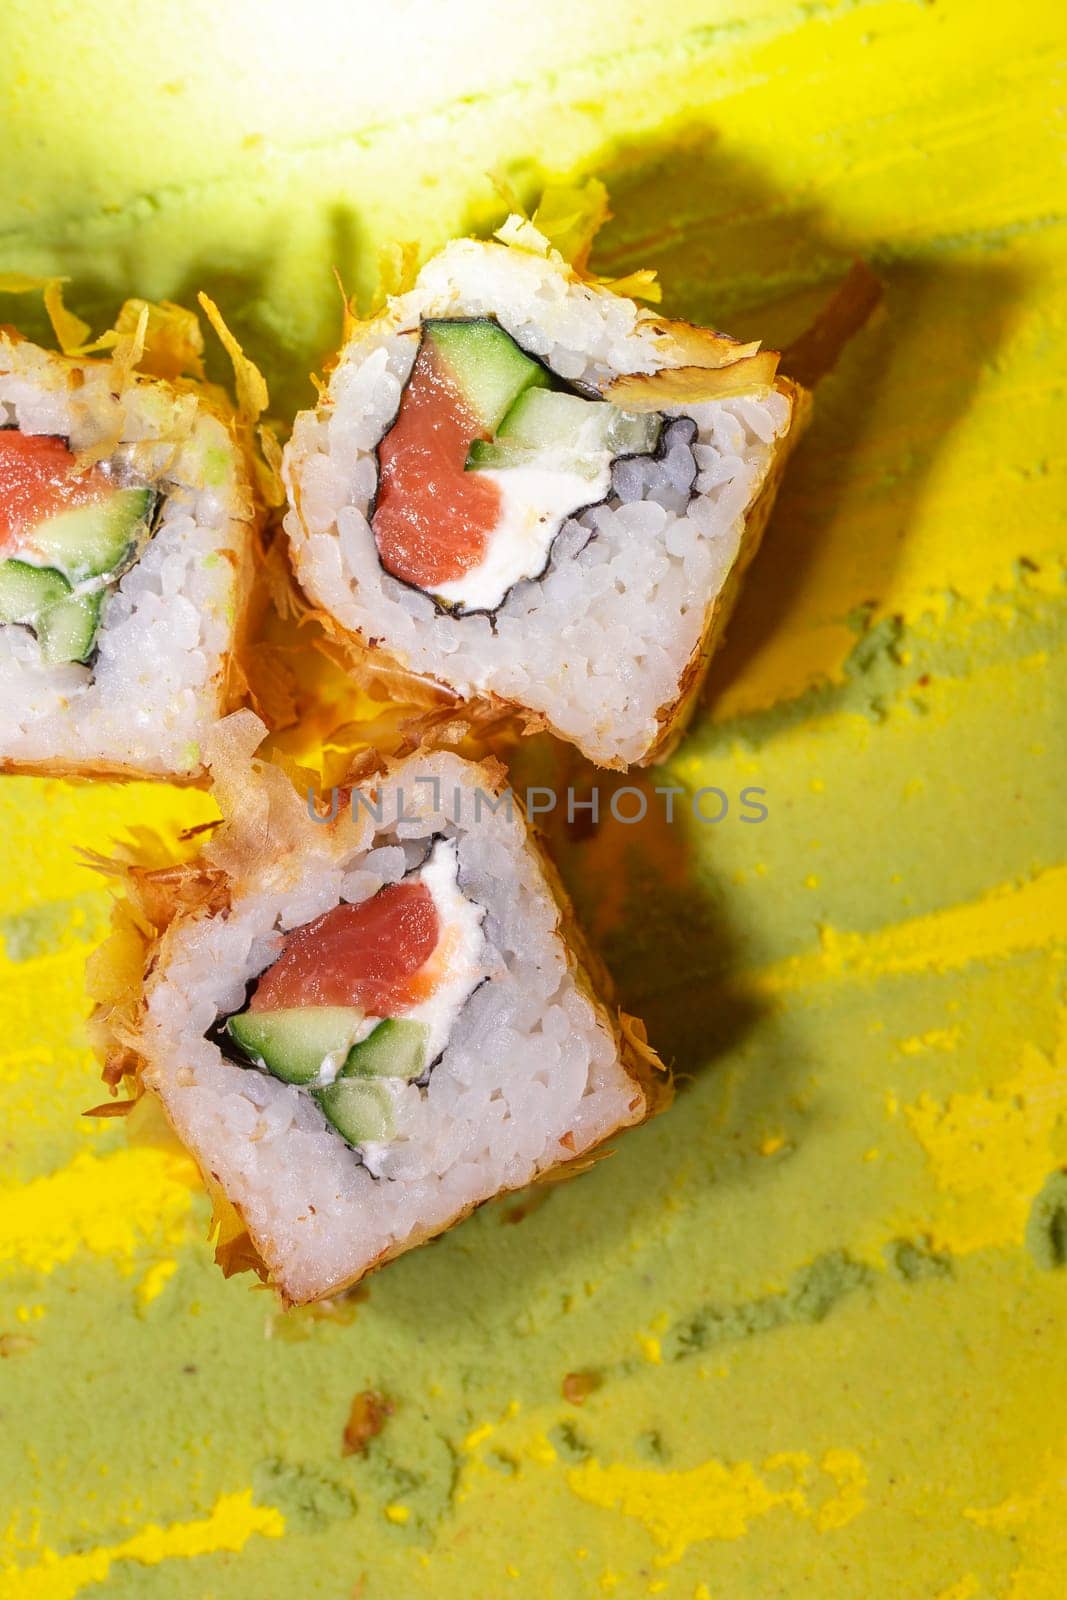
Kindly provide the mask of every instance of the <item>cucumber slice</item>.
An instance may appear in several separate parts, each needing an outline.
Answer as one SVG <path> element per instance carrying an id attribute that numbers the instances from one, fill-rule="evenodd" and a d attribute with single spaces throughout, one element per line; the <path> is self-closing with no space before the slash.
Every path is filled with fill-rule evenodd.
<path id="1" fill-rule="evenodd" d="M 39 614 L 35 622 L 35 628 L 45 662 L 49 664 L 86 663 L 94 649 L 104 598 L 100 591 L 92 594 L 72 597 L 49 606 Z"/>
<path id="2" fill-rule="evenodd" d="M 550 448 L 566 443 L 576 446 L 583 442 L 588 423 L 607 402 L 587 401 L 576 395 L 557 391 L 530 391 L 519 396 L 509 409 L 496 431 L 496 438 L 535 448 Z"/>
<path id="3" fill-rule="evenodd" d="M 369 1078 L 392 1077 L 412 1081 L 420 1077 L 425 1069 L 429 1029 L 425 1024 L 399 1019 L 385 1019 L 379 1023 L 369 1036 L 351 1048 L 341 1074 L 341 1078 L 360 1077 Z"/>
<path id="4" fill-rule="evenodd" d="M 36 567 L 16 559 L 0 561 L 0 623 L 22 622 L 32 624 L 41 611 L 63 600 L 71 594 L 71 586 L 61 573 L 51 568 Z"/>
<path id="5" fill-rule="evenodd" d="M 509 441 L 473 441 L 468 456 L 465 470 L 532 468 L 555 473 L 565 473 L 592 481 L 598 477 L 606 464 L 604 452 L 579 454 L 570 450 L 534 448 Z"/>
<path id="6" fill-rule="evenodd" d="M 647 454 L 657 447 L 663 421 L 657 413 L 631 413 L 604 401 L 589 401 L 565 392 L 531 389 L 519 395 L 499 425 L 495 436 L 498 441 L 529 448 L 547 450 L 565 446 L 576 453 Z"/>
<path id="7" fill-rule="evenodd" d="M 98 504 L 72 508 L 45 520 L 32 531 L 32 547 L 75 582 L 112 572 L 135 546 L 150 517 L 155 499 L 155 491 L 146 488 L 120 490 Z"/>
<path id="8" fill-rule="evenodd" d="M 548 388 L 551 376 L 542 365 L 525 354 L 514 341 L 496 322 L 486 319 L 458 320 L 429 319 L 423 323 L 423 338 L 440 358 L 486 432 L 493 433 L 518 396 L 532 388 Z"/>
<path id="9" fill-rule="evenodd" d="M 387 1140 L 396 1132 L 390 1096 L 384 1084 L 372 1080 L 344 1077 L 324 1089 L 311 1091 L 330 1124 L 353 1146 Z"/>
<path id="10" fill-rule="evenodd" d="M 40 643 L 43 657 L 48 664 L 85 662 L 92 652 L 100 619 L 103 598 L 101 594 L 73 596 L 69 582 L 54 568 L 39 568 L 13 559 L 0 563 L 0 623 L 19 622 L 33 626 Z"/>
<path id="11" fill-rule="evenodd" d="M 237 1045 L 253 1062 L 264 1067 L 281 1080 L 292 1084 L 307 1084 L 318 1076 L 327 1057 L 348 1052 L 364 1020 L 365 1013 L 359 1008 L 310 1006 L 261 1012 L 246 1012 L 230 1017 L 225 1029 Z"/>

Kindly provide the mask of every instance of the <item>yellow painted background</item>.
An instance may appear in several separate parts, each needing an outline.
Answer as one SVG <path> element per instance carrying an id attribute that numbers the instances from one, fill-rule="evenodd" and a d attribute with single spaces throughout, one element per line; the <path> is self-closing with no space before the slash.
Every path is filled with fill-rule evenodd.
<path id="1" fill-rule="evenodd" d="M 555 843 L 583 914 L 634 1008 L 687 1080 L 673 1111 L 522 1217 L 505 1202 L 370 1282 L 367 1298 L 284 1319 L 266 1294 L 216 1275 L 205 1240 L 207 1210 L 186 1158 L 162 1139 L 79 1118 L 101 1096 L 83 1034 L 82 963 L 107 918 L 107 893 L 74 858 L 137 825 L 180 826 L 210 814 L 208 800 L 167 790 L 6 779 L 0 791 L 0 1600 L 153 1597 L 665 1596 L 681 1600 L 1062 1600 L 1067 1566 L 1067 1270 L 1041 1269 L 1025 1239 L 1034 1198 L 1067 1157 L 1064 472 L 1064 27 L 1054 4 L 755 3 L 307 6 L 138 0 L 122 7 L 9 0 L 0 17 L 0 268 L 68 273 L 72 306 L 100 325 L 124 294 L 213 294 L 270 377 L 276 411 L 291 414 L 338 329 L 332 266 L 366 296 L 390 240 L 438 241 L 500 217 L 492 171 L 532 198 L 547 174 L 596 171 L 615 202 L 593 264 L 606 273 L 657 265 L 669 311 L 786 344 L 859 254 L 884 278 L 885 306 L 824 385 L 694 731 L 661 782 L 768 790 L 766 824 L 620 829 Z M 369 1387 L 395 1409 L 365 1457 L 341 1455 L 351 1397 Z M 601 1380 L 579 1409 L 560 1390 L 574 1370 Z"/>

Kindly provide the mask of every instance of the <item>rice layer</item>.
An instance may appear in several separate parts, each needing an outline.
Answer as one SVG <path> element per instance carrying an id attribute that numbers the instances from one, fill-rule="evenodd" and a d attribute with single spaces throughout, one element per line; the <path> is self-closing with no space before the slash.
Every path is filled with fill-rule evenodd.
<path id="1" fill-rule="evenodd" d="M 275 844 L 234 889 L 228 912 L 179 922 L 165 935 L 148 993 L 140 1049 L 147 1062 L 144 1081 L 159 1092 L 178 1133 L 238 1208 L 283 1294 L 294 1303 L 319 1297 L 353 1280 L 380 1259 L 441 1231 L 479 1202 L 574 1157 L 648 1112 L 645 1094 L 623 1064 L 618 1027 L 591 991 L 566 941 L 563 917 L 520 816 L 488 810 L 500 783 L 494 771 L 439 752 L 394 766 L 380 786 L 381 822 L 366 813 L 330 827 L 299 817 L 299 837 L 282 850 Z M 460 889 L 484 910 L 489 977 L 470 997 L 426 1086 L 406 1088 L 401 1137 L 376 1159 L 374 1177 L 304 1091 L 227 1059 L 205 1035 L 216 1019 L 242 1008 L 248 983 L 278 956 L 283 933 L 345 902 L 358 903 L 408 872 L 434 835 L 456 840 Z"/>
<path id="2" fill-rule="evenodd" d="M 0 766 L 61 770 L 98 770 L 189 777 L 202 769 L 201 741 L 226 707 L 226 670 L 238 627 L 249 557 L 250 495 L 240 454 L 226 426 L 189 392 L 178 393 L 162 382 L 126 380 L 118 394 L 109 363 L 77 363 L 0 334 L 0 424 L 68 439 L 74 452 L 103 450 L 104 459 L 159 490 L 164 499 L 158 527 L 140 558 L 108 593 L 93 664 L 47 665 L 32 632 L 18 625 L 0 626 Z"/>
<path id="3" fill-rule="evenodd" d="M 698 426 L 692 453 L 680 447 L 655 458 L 616 463 L 609 500 L 563 525 L 547 576 L 515 586 L 495 617 L 443 615 L 429 597 L 391 578 L 380 565 L 368 518 L 377 481 L 376 447 L 396 413 L 417 347 L 412 335 L 423 317 L 494 315 L 518 343 L 564 379 L 599 390 L 621 373 L 653 373 L 670 364 L 661 332 L 666 325 L 628 300 L 574 277 L 556 254 L 461 239 L 427 263 L 411 292 L 395 299 L 344 347 L 318 410 L 298 415 L 285 463 L 292 508 L 286 520 L 297 576 L 308 595 L 350 632 L 385 649 L 406 667 L 466 698 L 493 695 L 539 715 L 596 761 L 620 767 L 647 758 L 684 687 L 684 676 L 708 629 L 711 610 L 740 551 L 746 516 L 790 427 L 792 404 L 784 389 L 665 410 L 668 417 L 689 416 Z"/>

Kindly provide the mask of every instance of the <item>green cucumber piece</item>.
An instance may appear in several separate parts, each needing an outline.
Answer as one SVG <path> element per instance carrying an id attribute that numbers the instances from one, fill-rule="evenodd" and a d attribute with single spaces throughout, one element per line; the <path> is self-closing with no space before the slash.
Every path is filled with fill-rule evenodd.
<path id="1" fill-rule="evenodd" d="M 509 409 L 496 431 L 497 439 L 535 448 L 550 448 L 565 444 L 577 445 L 600 407 L 606 407 L 608 403 L 584 400 L 579 396 L 561 391 L 530 391 L 519 396 Z"/>
<path id="2" fill-rule="evenodd" d="M 300 1085 L 307 1084 L 317 1077 L 327 1056 L 347 1052 L 364 1021 L 364 1012 L 358 1008 L 309 1006 L 261 1012 L 246 1012 L 230 1017 L 225 1028 L 237 1046 L 253 1061 L 263 1066 L 282 1081 Z"/>
<path id="3" fill-rule="evenodd" d="M 396 1132 L 389 1092 L 381 1082 L 360 1078 L 344 1077 L 324 1089 L 311 1091 L 330 1124 L 353 1146 L 387 1140 Z"/>
<path id="4" fill-rule="evenodd" d="M 33 623 L 42 610 L 66 599 L 71 594 L 71 586 L 61 573 L 51 568 L 36 567 L 16 559 L 0 561 L 0 623 Z"/>
<path id="5" fill-rule="evenodd" d="M 12 559 L 0 563 L 0 623 L 19 622 L 33 626 L 40 643 L 43 659 L 49 664 L 84 662 L 91 655 L 99 625 L 103 598 L 100 593 L 75 597 L 66 578 L 53 568 L 40 568 Z"/>
<path id="6" fill-rule="evenodd" d="M 349 1053 L 341 1073 L 342 1078 L 358 1077 L 371 1078 L 394 1077 L 410 1082 L 420 1077 L 425 1069 L 429 1028 L 424 1024 L 401 1019 L 385 1019 L 363 1040 L 354 1045 Z"/>
<path id="7" fill-rule="evenodd" d="M 35 628 L 45 662 L 49 664 L 86 663 L 94 649 L 104 598 L 100 591 L 92 594 L 71 597 L 49 606 L 38 615 L 35 622 Z"/>
<path id="8" fill-rule="evenodd" d="M 466 470 L 533 468 L 559 473 L 568 473 L 591 481 L 596 479 L 603 469 L 605 462 L 604 454 L 578 453 L 568 450 L 547 451 L 505 441 L 475 441 L 472 445 L 466 465 Z"/>
<path id="9" fill-rule="evenodd" d="M 551 376 L 542 365 L 525 354 L 510 336 L 495 322 L 488 319 L 456 320 L 430 319 L 423 323 L 423 338 L 439 357 L 486 432 L 493 434 L 519 395 L 532 388 L 548 388 Z"/>
<path id="10" fill-rule="evenodd" d="M 496 430 L 496 440 L 532 449 L 549 450 L 565 447 L 574 452 L 609 453 L 613 456 L 651 453 L 657 446 L 663 421 L 657 413 L 630 413 L 605 401 L 590 401 L 565 392 L 531 389 L 519 395 Z"/>
<path id="11" fill-rule="evenodd" d="M 149 519 L 155 498 L 153 489 L 119 489 L 105 501 L 60 512 L 37 525 L 32 534 L 32 547 L 75 582 L 86 578 L 108 574 L 118 567 L 137 543 L 141 531 Z"/>

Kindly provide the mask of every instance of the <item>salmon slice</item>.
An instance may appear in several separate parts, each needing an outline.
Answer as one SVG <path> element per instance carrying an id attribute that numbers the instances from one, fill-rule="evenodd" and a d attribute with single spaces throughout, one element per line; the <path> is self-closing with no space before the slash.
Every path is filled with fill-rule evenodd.
<path id="1" fill-rule="evenodd" d="M 281 956 L 259 979 L 248 1008 L 252 1013 L 307 1006 L 357 1006 L 373 1017 L 398 1016 L 427 997 L 441 974 L 422 971 L 437 946 L 440 935 L 439 916 L 430 890 L 424 884 L 404 882 L 386 887 L 360 905 L 343 904 L 287 935 Z"/>
<path id="2" fill-rule="evenodd" d="M 75 457 L 62 439 L 49 435 L 29 435 L 13 429 L 0 430 L 0 550 L 18 549 L 28 533 L 46 519 L 61 512 L 102 502 L 115 492 L 110 479 L 97 466 L 78 474 Z"/>
<path id="3" fill-rule="evenodd" d="M 372 528 L 383 567 L 394 576 L 425 590 L 455 581 L 482 563 L 501 514 L 500 488 L 481 473 L 464 471 L 472 440 L 489 436 L 430 342 L 422 341 L 395 422 L 379 444 L 379 486 Z"/>

